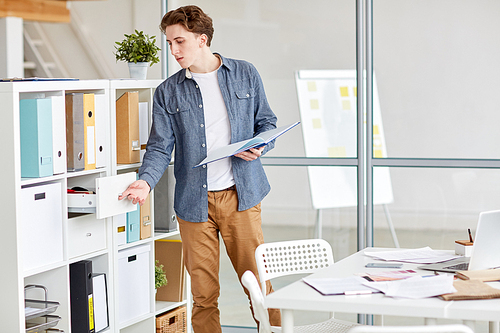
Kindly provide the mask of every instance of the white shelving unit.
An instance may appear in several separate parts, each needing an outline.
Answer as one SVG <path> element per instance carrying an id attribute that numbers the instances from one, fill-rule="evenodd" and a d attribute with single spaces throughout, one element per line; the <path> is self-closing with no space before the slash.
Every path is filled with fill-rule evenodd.
<path id="1" fill-rule="evenodd" d="M 154 284 L 155 240 L 168 238 L 173 239 L 180 239 L 179 232 L 163 233 L 153 233 L 152 237 L 131 243 L 119 245 L 113 227 L 113 216 L 100 219 L 94 214 L 68 218 L 67 209 L 66 189 L 77 184 L 89 185 L 94 183 L 96 178 L 104 178 L 137 170 L 140 164 L 116 165 L 116 99 L 127 91 L 139 91 L 139 102 L 148 102 L 150 114 L 149 125 L 151 127 L 151 109 L 155 88 L 162 82 L 158 80 L 82 80 L 72 81 L 8 82 L 0 84 L 0 103 L 2 118 L 0 122 L 0 135 L 2 163 L 1 183 L 3 184 L 0 199 L 2 203 L 2 239 L 0 246 L 2 257 L 0 280 L 3 300 L 0 304 L 1 331 L 25 333 L 24 286 L 30 284 L 44 285 L 48 290 L 48 299 L 61 303 L 55 313 L 62 318 L 56 327 L 67 333 L 71 333 L 70 304 L 69 265 L 80 260 L 92 260 L 93 272 L 106 273 L 107 279 L 109 321 L 110 327 L 103 332 L 124 333 L 156 333 L 155 317 L 179 306 L 187 306 L 187 326 L 190 333 L 191 302 L 187 299 L 181 302 L 156 302 Z M 107 133 L 104 147 L 107 151 L 106 166 L 93 170 L 70 172 L 39 178 L 21 178 L 20 137 L 20 126 L 19 107 L 21 99 L 36 96 L 64 96 L 73 92 L 80 92 L 104 95 L 109 103 L 105 111 Z M 24 271 L 23 244 L 23 222 L 20 217 L 23 209 L 21 202 L 22 188 L 50 184 L 59 182 L 61 189 L 61 205 L 63 249 L 63 259 L 59 261 Z M 125 321 L 119 322 L 118 251 L 146 244 L 150 245 L 149 262 L 151 268 L 149 288 L 150 298 L 150 311 L 142 316 Z M 74 226 L 77 221 L 80 226 L 89 227 L 88 238 L 79 239 L 80 230 Z M 151 199 L 152 230 L 154 230 L 154 190 Z M 34 244 L 43 248 L 43 239 L 36 239 Z M 34 224 L 38 218 L 36 212 L 31 212 Z M 190 290 L 188 279 L 185 289 Z M 103 198 L 100 204 L 104 204 L 107 199 Z M 57 132 L 65 129 L 55 128 Z"/>

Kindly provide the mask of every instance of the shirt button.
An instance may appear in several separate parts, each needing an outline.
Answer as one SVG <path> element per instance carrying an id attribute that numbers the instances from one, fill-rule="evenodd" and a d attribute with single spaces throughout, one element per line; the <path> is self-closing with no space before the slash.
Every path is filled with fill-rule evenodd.
<path id="1" fill-rule="evenodd" d="M 201 126 L 203 129 L 204 125 L 205 124 L 200 124 L 200 128 Z"/>
<path id="2" fill-rule="evenodd" d="M 207 167 L 205 163 L 202 167 L 205 168 Z"/>
<path id="3" fill-rule="evenodd" d="M 177 108 L 177 111 L 179 111 L 179 108 Z"/>
<path id="4" fill-rule="evenodd" d="M 201 105 L 200 103 L 199 108 L 202 108 L 202 104 Z"/>
<path id="5" fill-rule="evenodd" d="M 250 97 L 250 95 L 248 94 L 246 94 L 246 97 Z"/>
<path id="6" fill-rule="evenodd" d="M 208 186 L 204 184 L 203 187 L 204 188 L 206 188 Z"/>
<path id="7" fill-rule="evenodd" d="M 196 84 L 196 88 L 199 88 L 198 84 L 197 86 Z"/>
<path id="8" fill-rule="evenodd" d="M 202 147 L 205 147 L 205 144 L 203 142 Z"/>

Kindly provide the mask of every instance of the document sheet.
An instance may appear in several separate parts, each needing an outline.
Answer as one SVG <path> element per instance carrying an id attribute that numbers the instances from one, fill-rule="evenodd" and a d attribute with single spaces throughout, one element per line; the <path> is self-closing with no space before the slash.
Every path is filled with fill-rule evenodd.
<path id="1" fill-rule="evenodd" d="M 437 263 L 451 260 L 460 257 L 447 251 L 434 250 L 429 247 L 424 247 L 425 248 L 389 251 L 373 252 L 365 251 L 365 255 L 378 259 L 388 261 L 395 261 L 411 263 L 422 264 L 426 264 Z"/>
<path id="2" fill-rule="evenodd" d="M 366 285 L 382 292 L 387 296 L 399 298 L 409 298 L 414 299 L 430 297 L 456 292 L 456 290 L 453 286 L 453 275 L 437 275 L 435 276 L 417 276 L 406 279 L 392 281 L 374 282 L 362 282 Z"/>
<path id="3" fill-rule="evenodd" d="M 376 289 L 372 288 L 368 285 L 363 284 L 368 281 L 359 276 L 353 276 L 346 278 L 308 278 L 310 277 L 302 278 L 304 282 L 319 292 L 324 295 L 336 295 L 343 294 L 347 295 L 368 294 L 379 292 Z"/>

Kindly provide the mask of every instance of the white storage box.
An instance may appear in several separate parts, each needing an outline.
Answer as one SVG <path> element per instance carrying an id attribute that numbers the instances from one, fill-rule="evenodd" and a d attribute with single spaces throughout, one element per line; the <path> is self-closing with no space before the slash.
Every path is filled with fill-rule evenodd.
<path id="1" fill-rule="evenodd" d="M 150 305 L 150 293 L 151 295 L 150 276 L 152 269 L 150 262 L 150 256 L 151 246 L 147 244 L 126 249 L 118 252 L 118 292 L 119 322 L 123 323 L 151 312 Z"/>
<path id="2" fill-rule="evenodd" d="M 68 254 L 69 258 L 72 258 L 104 249 L 106 248 L 106 225 L 105 220 L 98 220 L 95 218 L 95 214 L 88 214 L 73 218 L 68 219 L 68 237 L 70 241 L 68 243 Z"/>
<path id="3" fill-rule="evenodd" d="M 62 188 L 60 183 L 54 183 L 43 185 L 30 187 L 21 189 L 20 218 L 20 224 L 22 229 L 23 261 L 24 272 L 30 270 L 63 260 L 63 231 L 62 220 L 63 216 L 62 207 L 62 198 L 61 194 Z"/>

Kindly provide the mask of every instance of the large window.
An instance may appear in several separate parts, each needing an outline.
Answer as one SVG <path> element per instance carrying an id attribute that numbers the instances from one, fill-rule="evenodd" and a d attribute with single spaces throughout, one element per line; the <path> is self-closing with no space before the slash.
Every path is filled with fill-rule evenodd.
<path id="1" fill-rule="evenodd" d="M 305 123 L 278 139 L 275 149 L 262 159 L 273 190 L 263 202 L 263 227 L 267 241 L 314 237 L 318 234 L 318 220 L 322 226 L 321 236 L 331 242 L 337 261 L 366 245 L 411 247 L 430 246 L 434 248 L 453 249 L 453 239 L 464 237 L 467 227 L 474 231 L 479 212 L 499 208 L 500 133 L 497 129 L 500 118 L 500 79 L 500 40 L 495 35 L 500 29 L 500 2 L 489 0 L 404 0 L 351 1 L 341 0 L 286 1 L 282 0 L 251 0 L 241 1 L 201 0 L 196 2 L 214 19 L 215 31 L 212 50 L 225 56 L 247 60 L 254 64 L 261 74 L 270 104 L 282 126 L 302 119 L 303 112 L 325 112 L 318 103 L 309 101 L 309 110 L 299 104 L 295 73 L 302 70 L 331 71 L 363 69 L 367 81 L 356 92 L 350 125 L 343 126 L 338 113 L 323 114 L 323 118 L 336 117 L 338 127 L 327 127 L 325 139 L 316 139 L 317 146 L 326 146 L 328 137 L 337 136 L 355 146 L 354 152 L 334 145 L 328 154 L 308 153 L 304 138 Z M 335 99 L 340 87 L 331 88 L 321 82 L 327 98 Z M 356 102 L 359 95 L 364 100 L 361 123 Z M 169 1 L 170 8 L 186 5 L 188 1 Z M 169 63 L 171 74 L 180 68 L 171 57 Z M 340 204 L 340 198 L 356 198 L 348 204 Z M 370 95 L 372 68 L 376 84 Z M 328 198 L 328 204 L 318 203 L 322 193 Z M 223 324 L 237 324 L 228 317 L 223 317 Z M 314 181 L 318 176 L 325 180 L 318 185 Z"/>

